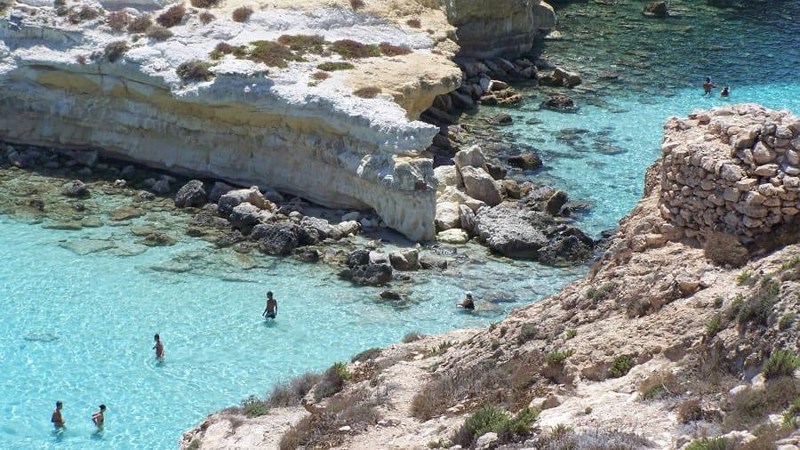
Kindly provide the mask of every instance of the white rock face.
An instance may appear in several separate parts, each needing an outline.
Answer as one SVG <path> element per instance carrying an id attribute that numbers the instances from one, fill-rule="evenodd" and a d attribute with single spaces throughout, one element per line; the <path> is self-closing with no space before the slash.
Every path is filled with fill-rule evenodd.
<path id="1" fill-rule="evenodd" d="M 162 42 L 142 36 L 134 42 L 128 34 L 111 32 L 102 16 L 76 25 L 57 15 L 51 6 L 36 7 L 18 4 L 0 22 L 0 136 L 9 141 L 50 146 L 101 149 L 103 153 L 184 174 L 220 178 L 234 184 L 270 186 L 332 208 L 374 209 L 386 224 L 416 241 L 435 237 L 434 225 L 436 184 L 431 160 L 416 156 L 429 145 L 438 128 L 413 120 L 436 96 L 455 88 L 461 72 L 443 56 L 429 53 L 434 44 L 424 31 L 403 29 L 381 20 L 368 20 L 345 8 L 310 11 L 272 9 L 255 13 L 247 23 L 236 23 L 221 15 L 209 24 L 202 24 L 191 8 L 181 25 L 171 28 L 174 37 Z M 415 49 L 410 56 L 390 59 L 407 73 L 409 67 L 429 67 L 414 79 L 374 80 L 387 93 L 370 100 L 354 96 L 348 78 L 357 76 L 359 70 L 335 72 L 328 79 L 316 83 L 311 77 L 319 63 L 340 57 L 307 56 L 308 62 L 292 63 L 284 70 L 227 55 L 210 69 L 216 76 L 208 82 L 183 83 L 174 70 L 188 60 L 207 60 L 218 41 L 242 46 L 257 40 L 272 40 L 283 34 L 314 34 L 323 34 L 328 41 L 349 38 L 375 44 L 386 40 Z M 113 64 L 102 53 L 108 43 L 127 39 L 130 49 Z M 416 84 L 427 86 L 419 91 L 408 87 Z M 124 6 L 139 7 L 140 3 L 129 2 Z"/>

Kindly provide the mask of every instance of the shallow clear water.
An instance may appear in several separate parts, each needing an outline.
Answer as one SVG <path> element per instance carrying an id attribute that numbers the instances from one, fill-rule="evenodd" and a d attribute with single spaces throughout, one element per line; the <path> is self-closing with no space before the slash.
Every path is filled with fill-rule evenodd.
<path id="1" fill-rule="evenodd" d="M 584 270 L 556 270 L 525 263 L 472 262 L 411 288 L 413 303 L 402 309 L 377 301 L 378 289 L 355 288 L 338 280 L 327 268 L 267 258 L 248 259 L 228 251 L 214 250 L 202 241 L 184 238 L 172 248 L 130 249 L 130 235 L 111 227 L 75 232 L 50 230 L 0 216 L 0 338 L 0 448 L 175 448 L 180 432 L 199 423 L 208 413 L 236 403 L 249 394 L 265 395 L 275 383 L 311 370 L 321 370 L 364 349 L 397 342 L 409 331 L 432 333 L 498 321 L 508 309 L 550 295 Z M 639 1 L 616 9 L 588 3 L 562 10 L 561 27 L 568 39 L 547 44 L 545 51 L 553 61 L 581 71 L 587 83 L 570 93 L 582 107 L 578 114 L 561 114 L 537 110 L 545 92 L 532 90 L 533 98 L 520 108 L 508 111 L 516 121 L 502 132 L 542 150 L 547 168 L 525 176 L 565 188 L 574 199 L 590 200 L 595 209 L 579 224 L 595 233 L 613 227 L 640 197 L 644 169 L 657 158 L 662 125 L 666 117 L 729 102 L 753 102 L 800 111 L 799 59 L 795 21 L 799 7 L 787 2 L 783 12 L 710 16 L 707 9 L 686 9 L 684 17 L 661 23 L 645 21 L 638 16 Z M 479 315 L 459 314 L 452 306 L 468 288 L 480 297 L 508 297 L 511 301 Z M 730 100 L 702 96 L 698 84 L 706 74 L 734 87 Z M 279 319 L 272 325 L 260 319 L 266 289 L 275 291 L 280 303 Z M 62 437 L 53 436 L 49 416 L 56 399 L 63 400 L 68 429 Z M 105 434 L 94 436 L 90 416 L 100 402 L 108 405 Z M 152 334 L 161 333 L 167 352 L 166 363 L 158 366 L 153 359 Z M 617 81 L 601 80 L 597 74 L 616 70 L 621 76 Z M 96 252 L 112 241 L 117 248 Z M 687 1 L 671 3 L 684 9 Z"/>

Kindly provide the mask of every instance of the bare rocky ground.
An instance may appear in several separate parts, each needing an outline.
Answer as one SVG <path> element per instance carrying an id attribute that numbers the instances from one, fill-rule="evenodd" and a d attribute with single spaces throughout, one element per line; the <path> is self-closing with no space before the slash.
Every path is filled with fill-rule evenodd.
<path id="1" fill-rule="evenodd" d="M 574 282 L 557 295 L 514 312 L 505 319 L 482 330 L 461 330 L 442 336 L 433 336 L 358 355 L 349 366 L 333 367 L 313 389 L 280 389 L 263 403 L 262 418 L 246 419 L 247 408 L 212 416 L 182 437 L 181 448 L 235 448 L 241 441 L 260 448 L 510 448 L 691 448 L 797 449 L 800 437 L 797 427 L 800 410 L 800 383 L 797 379 L 800 297 L 800 246 L 795 241 L 771 252 L 750 243 L 747 249 L 736 239 L 735 229 L 728 234 L 694 229 L 691 239 L 664 218 L 660 209 L 662 177 L 668 177 L 659 162 L 648 171 L 644 198 L 623 221 L 608 251 L 596 262 L 587 278 Z M 245 423 L 224 435 L 207 430 L 229 427 L 233 420 Z M 305 406 L 306 413 L 298 415 L 297 408 L 268 407 L 280 403 Z M 793 229 L 790 223 L 769 232 L 785 235 Z M 285 433 L 270 423 L 292 423 Z M 683 124 L 705 131 L 695 118 Z M 340 375 L 337 389 L 327 389 L 336 378 L 334 372 Z"/>

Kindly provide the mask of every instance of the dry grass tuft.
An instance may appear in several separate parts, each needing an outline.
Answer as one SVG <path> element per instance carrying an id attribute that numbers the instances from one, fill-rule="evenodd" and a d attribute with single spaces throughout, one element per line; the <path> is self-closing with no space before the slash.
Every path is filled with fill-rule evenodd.
<path id="1" fill-rule="evenodd" d="M 744 266 L 749 261 L 749 252 L 739 241 L 737 237 L 729 234 L 716 232 L 706 237 L 706 241 L 703 248 L 705 257 L 718 266 L 729 266 L 735 268 Z"/>
<path id="2" fill-rule="evenodd" d="M 97 18 L 101 15 L 101 10 L 98 10 L 89 6 L 84 5 L 79 8 L 75 9 L 70 12 L 68 16 L 68 20 L 73 24 L 78 24 L 86 21 L 93 20 Z"/>
<path id="3" fill-rule="evenodd" d="M 405 46 L 399 46 L 393 45 L 385 42 L 378 45 L 379 49 L 383 55 L 390 57 L 397 56 L 406 55 L 412 53 L 412 51 L 409 47 Z"/>
<path id="4" fill-rule="evenodd" d="M 330 46 L 331 51 L 338 54 L 344 58 L 351 59 L 358 59 L 372 57 L 376 57 L 381 55 L 380 49 L 375 45 L 368 45 L 349 39 L 334 41 Z"/>
<path id="5" fill-rule="evenodd" d="M 364 0 L 349 0 L 350 5 L 353 10 L 358 10 L 364 7 L 366 5 L 365 4 Z"/>
<path id="6" fill-rule="evenodd" d="M 181 24 L 183 20 L 186 13 L 186 8 L 182 4 L 171 7 L 166 11 L 160 15 L 156 18 L 157 23 L 164 27 L 169 28 L 176 26 Z"/>
<path id="7" fill-rule="evenodd" d="M 411 18 L 406 21 L 406 25 L 410 26 L 409 27 L 418 29 L 421 28 L 421 22 L 419 18 Z"/>
<path id="8" fill-rule="evenodd" d="M 173 33 L 167 28 L 157 24 L 154 24 L 147 29 L 145 33 L 147 37 L 151 38 L 158 41 L 164 41 L 168 39 L 173 36 Z"/>
<path id="9" fill-rule="evenodd" d="M 192 82 L 208 81 L 214 78 L 214 74 L 210 71 L 211 63 L 198 60 L 192 60 L 181 64 L 177 67 L 176 72 L 183 82 L 187 83 Z"/>
<path id="10" fill-rule="evenodd" d="M 324 52 L 324 47 L 325 41 L 323 36 L 317 35 L 283 35 L 278 38 L 278 42 L 301 55 L 306 53 L 321 54 Z"/>
<path id="11" fill-rule="evenodd" d="M 206 11 L 202 11 L 198 16 L 199 19 L 202 24 L 206 25 L 210 23 L 216 19 L 216 17 L 212 14 Z"/>
<path id="12" fill-rule="evenodd" d="M 151 19 L 148 15 L 141 15 L 136 17 L 131 20 L 128 26 L 128 33 L 144 33 L 147 29 L 151 27 L 153 23 Z"/>
<path id="13" fill-rule="evenodd" d="M 382 92 L 380 88 L 371 86 L 360 88 L 353 92 L 355 96 L 366 99 L 371 99 L 375 98 Z"/>
<path id="14" fill-rule="evenodd" d="M 320 71 L 313 73 L 311 76 L 311 78 L 318 81 L 322 81 L 326 79 L 330 78 L 331 75 L 327 72 L 321 71 Z"/>
<path id="15" fill-rule="evenodd" d="M 127 41 L 116 41 L 110 43 L 105 46 L 104 50 L 104 54 L 109 62 L 113 63 L 117 61 L 123 54 L 129 50 L 129 47 Z"/>
<path id="16" fill-rule="evenodd" d="M 130 23 L 131 19 L 129 14 L 123 11 L 113 11 L 108 14 L 106 18 L 107 24 L 112 30 L 116 32 L 120 32 L 126 29 Z"/>
<path id="17" fill-rule="evenodd" d="M 279 43 L 272 41 L 263 41 L 255 41 L 251 43 L 253 47 L 248 54 L 247 58 L 253 61 L 266 64 L 267 66 L 283 68 L 287 67 L 289 61 L 295 61 L 300 59 L 293 54 L 289 48 Z"/>
<path id="18" fill-rule="evenodd" d="M 253 8 L 246 6 L 242 6 L 235 9 L 232 13 L 232 20 L 242 23 L 248 21 L 253 13 Z"/>
<path id="19" fill-rule="evenodd" d="M 219 5 L 221 0 L 190 0 L 190 2 L 193 7 L 200 8 L 210 8 L 215 7 Z"/>

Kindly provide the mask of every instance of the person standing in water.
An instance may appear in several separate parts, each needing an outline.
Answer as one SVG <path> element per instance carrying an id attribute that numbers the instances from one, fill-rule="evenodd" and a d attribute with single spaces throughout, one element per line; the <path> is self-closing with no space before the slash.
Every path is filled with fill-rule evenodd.
<path id="1" fill-rule="evenodd" d="M 164 347 L 162 342 L 161 342 L 159 334 L 155 334 L 154 337 L 155 344 L 153 348 L 155 351 L 156 358 L 159 360 L 163 360 L 165 356 Z"/>
<path id="2" fill-rule="evenodd" d="M 51 416 L 51 421 L 54 425 L 56 431 L 62 431 L 65 427 L 65 421 L 63 418 L 61 411 L 63 407 L 63 403 L 61 401 L 57 401 L 56 406 Z"/>
<path id="3" fill-rule="evenodd" d="M 728 97 L 730 93 L 730 89 L 729 86 L 726 86 L 721 90 L 720 95 L 723 97 Z"/>
<path id="4" fill-rule="evenodd" d="M 93 414 L 91 418 L 92 422 L 96 425 L 98 432 L 103 430 L 104 422 L 104 413 L 106 409 L 106 405 L 101 404 L 98 411 Z"/>
<path id="5" fill-rule="evenodd" d="M 273 293 L 269 290 L 266 295 L 267 297 L 265 309 L 262 313 L 263 318 L 275 319 L 278 309 L 278 305 L 277 300 L 273 297 Z"/>
<path id="6" fill-rule="evenodd" d="M 464 309 L 469 310 L 473 310 L 475 309 L 475 305 L 473 297 L 471 292 L 467 292 L 464 299 L 457 306 Z"/>
<path id="7" fill-rule="evenodd" d="M 715 87 L 716 87 L 713 83 L 710 77 L 706 77 L 704 83 L 703 82 L 703 87 L 705 94 L 706 95 L 710 94 Z"/>

